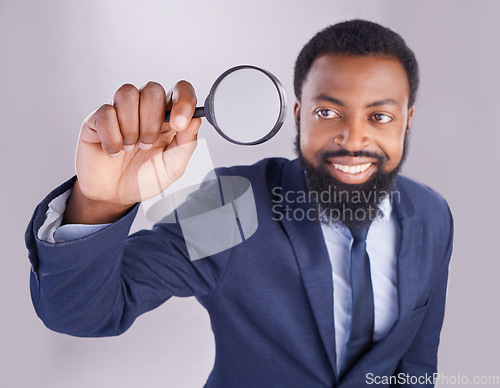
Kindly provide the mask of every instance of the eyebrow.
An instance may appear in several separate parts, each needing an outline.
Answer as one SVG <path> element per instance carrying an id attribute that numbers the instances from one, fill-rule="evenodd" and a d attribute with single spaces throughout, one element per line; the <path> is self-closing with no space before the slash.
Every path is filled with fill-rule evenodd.
<path id="1" fill-rule="evenodd" d="M 394 100 L 389 98 L 390 99 L 385 99 L 377 101 L 371 103 L 366 106 L 368 108 L 386 105 L 395 105 L 399 107 L 400 105 L 400 103 Z"/>
<path id="2" fill-rule="evenodd" d="M 325 101 L 330 102 L 337 105 L 341 106 L 345 106 L 343 102 L 335 98 L 324 94 L 320 94 L 314 98 L 314 101 Z"/>
<path id="3" fill-rule="evenodd" d="M 367 105 L 366 104 L 366 108 L 379 107 L 377 106 L 390 105 L 401 106 L 401 104 L 395 100 L 390 98 L 389 98 L 381 100 L 375 101 Z M 342 101 L 338 99 L 324 94 L 320 94 L 314 98 L 314 101 L 326 101 L 343 107 L 345 105 Z"/>

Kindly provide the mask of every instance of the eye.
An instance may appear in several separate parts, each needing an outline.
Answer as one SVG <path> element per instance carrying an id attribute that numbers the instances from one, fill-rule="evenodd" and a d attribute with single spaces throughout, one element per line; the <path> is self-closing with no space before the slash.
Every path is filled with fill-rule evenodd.
<path id="1" fill-rule="evenodd" d="M 386 114 L 380 113 L 375 113 L 373 116 L 374 119 L 379 123 L 387 123 L 393 120 L 392 117 Z"/>
<path id="2" fill-rule="evenodd" d="M 316 115 L 320 117 L 320 118 L 329 119 L 340 117 L 340 115 L 332 109 L 320 108 L 315 111 Z"/>

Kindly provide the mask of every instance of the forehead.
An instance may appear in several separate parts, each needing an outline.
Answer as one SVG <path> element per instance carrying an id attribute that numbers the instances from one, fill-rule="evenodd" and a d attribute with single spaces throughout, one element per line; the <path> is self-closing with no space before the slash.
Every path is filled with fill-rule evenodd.
<path id="1" fill-rule="evenodd" d="M 404 106 L 408 105 L 409 93 L 409 85 L 406 73 L 402 65 L 398 59 L 391 57 L 367 56 L 357 56 L 337 54 L 326 54 L 317 58 L 313 63 L 303 85 L 302 94 L 302 100 L 313 99 L 319 95 L 328 95 L 340 99 L 348 100 L 352 98 L 359 102 L 369 102 L 369 100 L 390 98 L 395 99 Z"/>

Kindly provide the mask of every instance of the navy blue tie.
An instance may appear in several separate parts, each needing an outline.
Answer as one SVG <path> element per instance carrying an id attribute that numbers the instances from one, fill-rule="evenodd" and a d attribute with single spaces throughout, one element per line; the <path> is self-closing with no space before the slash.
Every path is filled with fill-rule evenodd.
<path id="1" fill-rule="evenodd" d="M 351 330 L 347 345 L 345 357 L 341 369 L 340 375 L 344 376 L 351 368 L 372 346 L 374 325 L 374 302 L 369 259 L 366 249 L 366 238 L 369 226 L 359 230 L 350 229 L 354 240 L 352 245 L 350 258 L 351 262 L 352 313 Z"/>

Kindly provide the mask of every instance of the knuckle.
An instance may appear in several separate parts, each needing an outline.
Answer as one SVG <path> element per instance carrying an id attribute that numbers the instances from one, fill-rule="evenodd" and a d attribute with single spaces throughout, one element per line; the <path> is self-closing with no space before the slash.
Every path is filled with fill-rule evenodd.
<path id="1" fill-rule="evenodd" d="M 149 81 L 145 86 L 142 91 L 142 93 L 144 93 L 156 100 L 160 100 L 160 99 L 164 101 L 166 97 L 166 94 L 164 89 L 162 85 L 158 83 L 153 81 Z"/>
<path id="2" fill-rule="evenodd" d="M 194 92 L 194 89 L 191 83 L 185 80 L 179 80 L 176 85 L 178 85 L 178 86 L 193 90 Z"/>
<path id="3" fill-rule="evenodd" d="M 174 101 L 184 101 L 189 104 L 196 105 L 197 99 L 195 91 L 193 87 L 189 82 L 185 80 L 180 80 L 175 86 Z"/>
<path id="4" fill-rule="evenodd" d="M 115 107 L 109 104 L 102 104 L 98 109 L 96 113 L 96 117 L 97 116 L 99 120 L 103 120 L 108 121 L 113 120 L 116 114 L 116 112 Z"/>
<path id="5" fill-rule="evenodd" d="M 114 99 L 117 102 L 127 102 L 134 103 L 138 101 L 139 97 L 139 92 L 137 88 L 133 85 L 131 84 L 124 84 L 115 92 Z"/>

